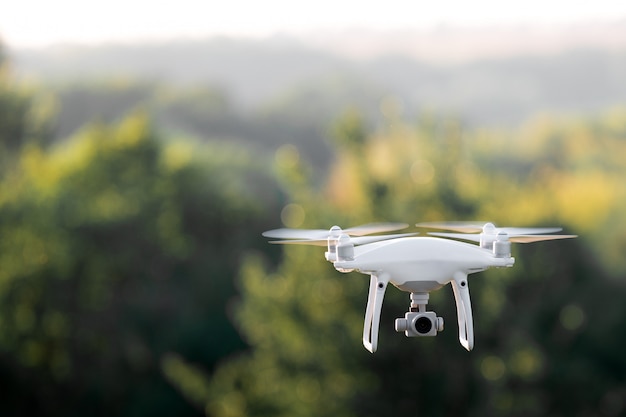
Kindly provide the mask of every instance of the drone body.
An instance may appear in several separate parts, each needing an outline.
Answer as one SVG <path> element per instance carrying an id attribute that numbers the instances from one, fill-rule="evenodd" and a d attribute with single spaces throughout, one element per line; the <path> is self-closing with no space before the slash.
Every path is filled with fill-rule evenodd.
<path id="1" fill-rule="evenodd" d="M 370 276 L 370 284 L 363 331 L 363 345 L 372 353 L 376 351 L 379 325 L 383 299 L 388 283 L 403 291 L 411 293 L 411 305 L 404 318 L 397 318 L 395 324 L 396 331 L 405 333 L 406 337 L 433 336 L 443 329 L 443 319 L 431 311 L 426 310 L 429 293 L 451 282 L 456 303 L 460 344 L 470 351 L 474 344 L 472 311 L 469 293 L 468 275 L 494 267 L 512 267 L 515 261 L 510 252 L 511 242 L 531 242 L 576 237 L 572 235 L 540 235 L 540 233 L 551 233 L 562 230 L 558 228 L 506 228 L 498 229 L 489 222 L 482 226 L 453 223 L 436 224 L 424 223 L 417 226 L 467 232 L 481 231 L 479 234 L 447 233 L 431 233 L 439 237 L 418 237 L 416 233 L 391 235 L 361 236 L 367 234 L 400 229 L 407 226 L 400 224 L 374 224 L 343 230 L 335 226 L 328 231 L 281 229 L 265 232 L 263 236 L 284 239 L 270 243 L 327 245 L 326 259 L 340 272 L 356 271 Z M 448 238 L 476 241 L 479 245 L 452 240 Z"/>
<path id="2" fill-rule="evenodd" d="M 492 253 L 474 245 L 446 239 L 427 237 L 404 237 L 355 247 L 355 254 L 353 260 L 337 260 L 334 264 L 335 268 L 345 271 L 355 270 L 365 274 L 385 272 L 389 274 L 391 283 L 402 291 L 413 292 L 429 292 L 437 289 L 451 281 L 455 275 L 462 274 L 466 275 L 484 270 L 490 267 L 505 267 L 514 265 L 514 259 L 510 257 L 494 257 Z"/>

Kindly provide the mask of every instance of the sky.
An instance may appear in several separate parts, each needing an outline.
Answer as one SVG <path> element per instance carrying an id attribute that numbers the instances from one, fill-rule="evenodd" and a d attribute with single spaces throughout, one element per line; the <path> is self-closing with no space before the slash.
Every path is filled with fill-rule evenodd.
<path id="1" fill-rule="evenodd" d="M 500 26 L 526 24 L 549 26 L 564 25 L 586 21 L 611 21 L 622 20 L 626 25 L 626 0 L 579 1 L 575 0 L 471 0 L 385 0 L 374 2 L 363 0 L 265 0 L 261 1 L 241 0 L 179 0 L 173 1 L 151 0 L 53 0 L 6 0 L 0 9 L 0 38 L 4 44 L 14 48 L 39 47 L 60 43 L 96 44 L 106 42 L 132 42 L 184 38 L 198 38 L 219 35 L 247 37 L 262 37 L 277 34 L 299 34 L 355 28 L 383 31 L 413 29 L 426 30 L 446 25 L 468 27 Z"/>

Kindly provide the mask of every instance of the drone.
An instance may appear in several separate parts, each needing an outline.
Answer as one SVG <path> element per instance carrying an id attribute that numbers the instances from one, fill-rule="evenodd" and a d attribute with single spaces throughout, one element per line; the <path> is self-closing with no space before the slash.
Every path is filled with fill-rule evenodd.
<path id="1" fill-rule="evenodd" d="M 395 319 L 395 330 L 409 337 L 435 336 L 444 329 L 444 320 L 434 312 L 426 309 L 430 292 L 451 283 L 456 305 L 460 344 L 470 352 L 474 346 L 473 318 L 469 292 L 468 276 L 492 267 L 499 268 L 513 267 L 515 260 L 511 255 L 511 243 L 527 243 L 559 239 L 576 238 L 576 235 L 553 234 L 563 230 L 557 227 L 530 228 L 526 227 L 496 227 L 492 222 L 480 223 L 452 222 L 432 223 L 417 223 L 416 227 L 440 230 L 444 232 L 429 232 L 427 236 L 415 236 L 420 233 L 375 234 L 396 231 L 409 227 L 404 223 L 372 223 L 346 229 L 334 226 L 329 229 L 277 229 L 264 232 L 262 236 L 277 239 L 269 242 L 276 244 L 302 244 L 328 247 L 324 258 L 332 263 L 337 271 L 344 273 L 355 271 L 370 276 L 369 292 L 365 314 L 363 333 L 363 345 L 371 353 L 376 352 L 378 345 L 378 333 L 383 299 L 389 282 L 401 291 L 410 292 L 410 307 L 404 317 Z"/>

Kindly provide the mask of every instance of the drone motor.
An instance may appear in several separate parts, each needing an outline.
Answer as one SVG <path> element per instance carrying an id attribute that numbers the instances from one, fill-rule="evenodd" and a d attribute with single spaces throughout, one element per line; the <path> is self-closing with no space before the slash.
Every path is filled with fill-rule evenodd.
<path id="1" fill-rule="evenodd" d="M 495 257 L 500 258 L 506 258 L 511 257 L 511 243 L 506 232 L 498 232 L 496 239 L 493 243 L 493 253 Z"/>
<path id="2" fill-rule="evenodd" d="M 338 240 L 336 249 L 337 253 L 337 260 L 341 262 L 354 260 L 354 245 L 351 241 L 351 238 L 347 235 L 343 234 Z"/>

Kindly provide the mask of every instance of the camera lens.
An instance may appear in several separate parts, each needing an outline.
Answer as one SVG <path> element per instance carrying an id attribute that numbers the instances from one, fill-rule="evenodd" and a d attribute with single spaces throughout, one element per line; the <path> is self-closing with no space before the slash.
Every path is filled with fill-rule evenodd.
<path id="1" fill-rule="evenodd" d="M 430 332 L 433 326 L 431 320 L 427 317 L 423 316 L 416 319 L 414 325 L 415 326 L 415 330 L 420 334 L 425 334 Z"/>

